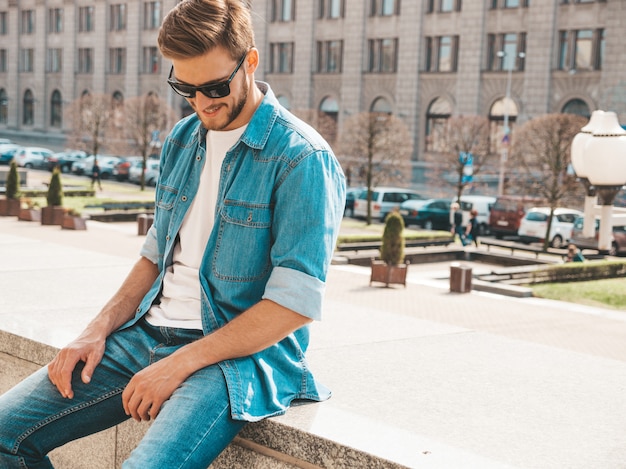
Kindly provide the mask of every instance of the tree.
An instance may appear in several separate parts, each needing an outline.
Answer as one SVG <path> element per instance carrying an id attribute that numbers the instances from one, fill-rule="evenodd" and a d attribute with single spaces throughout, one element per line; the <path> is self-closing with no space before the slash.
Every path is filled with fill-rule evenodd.
<path id="1" fill-rule="evenodd" d="M 325 112 L 313 109 L 301 109 L 299 110 L 294 110 L 292 113 L 316 129 L 323 138 L 332 146 L 336 143 L 337 131 L 337 122 Z"/>
<path id="2" fill-rule="evenodd" d="M 352 116 L 345 121 L 339 138 L 338 155 L 340 161 L 347 172 L 355 173 L 364 179 L 364 185 L 367 189 L 367 224 L 371 224 L 371 204 L 372 188 L 378 185 L 389 184 L 404 184 L 410 175 L 410 156 L 412 152 L 412 139 L 406 126 L 402 120 L 390 114 L 363 112 Z"/>
<path id="3" fill-rule="evenodd" d="M 68 139 L 68 144 L 73 148 L 83 150 L 89 154 L 96 155 L 100 152 L 106 140 L 108 148 L 118 138 L 112 124 L 114 113 L 114 102 L 112 96 L 105 94 L 93 94 L 85 93 L 79 98 L 71 103 L 68 110 L 68 119 L 71 123 L 72 132 Z"/>
<path id="4" fill-rule="evenodd" d="M 548 114 L 528 121 L 516 130 L 514 141 L 512 142 L 511 163 L 518 170 L 509 174 L 509 180 L 526 193 L 535 195 L 545 199 L 551 209 L 544 241 L 544 250 L 546 250 L 550 241 L 549 237 L 554 209 L 562 204 L 579 204 L 584 194 L 584 189 L 570 169 L 571 143 L 574 137 L 587 122 L 585 118 L 571 114 Z"/>
<path id="5" fill-rule="evenodd" d="M 432 163 L 432 172 L 438 183 L 442 181 L 447 181 L 455 186 L 457 201 L 461 197 L 466 187 L 472 183 L 474 177 L 487 167 L 493 158 L 494 154 L 490 152 L 489 141 L 489 122 L 487 118 L 475 115 L 457 116 L 449 118 L 441 136 L 442 146 L 442 151 L 435 153 L 428 153 L 425 159 Z M 452 178 L 446 178 L 445 175 L 452 175 Z"/>
<path id="6" fill-rule="evenodd" d="M 126 141 L 132 152 L 142 156 L 144 169 L 146 166 L 148 157 L 160 151 L 161 144 L 160 135 L 165 134 L 170 130 L 171 123 L 175 120 L 174 110 L 162 99 L 153 93 L 149 93 L 144 95 L 127 99 L 123 105 L 124 123 L 124 130 Z M 140 182 L 141 190 L 145 190 L 145 181 L 144 175 L 142 171 Z"/>

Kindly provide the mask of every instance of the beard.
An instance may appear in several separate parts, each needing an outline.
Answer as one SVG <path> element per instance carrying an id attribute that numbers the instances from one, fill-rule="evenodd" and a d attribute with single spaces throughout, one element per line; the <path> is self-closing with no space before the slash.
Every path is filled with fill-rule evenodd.
<path id="1" fill-rule="evenodd" d="M 203 116 L 197 109 L 195 110 L 204 127 L 208 130 L 217 131 L 222 131 L 238 118 L 247 103 L 249 91 L 247 75 L 244 74 L 244 81 L 241 93 L 236 100 L 232 108 L 228 109 L 223 121 L 216 119 L 209 119 Z"/>

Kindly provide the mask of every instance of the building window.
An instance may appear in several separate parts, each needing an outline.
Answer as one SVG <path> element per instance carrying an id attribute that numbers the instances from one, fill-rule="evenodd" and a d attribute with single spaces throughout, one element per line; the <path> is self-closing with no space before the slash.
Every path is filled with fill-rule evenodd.
<path id="1" fill-rule="evenodd" d="M 559 52 L 557 66 L 558 70 L 601 70 L 604 62 L 605 46 L 605 34 L 604 29 L 584 29 L 586 30 L 563 31 L 559 31 Z"/>
<path id="2" fill-rule="evenodd" d="M 8 122 L 8 96 L 5 90 L 6 89 L 0 89 L 0 124 L 7 124 Z"/>
<path id="3" fill-rule="evenodd" d="M 7 65 L 7 50 L 5 49 L 0 49 L 0 73 L 2 73 L 7 72 L 8 68 Z"/>
<path id="4" fill-rule="evenodd" d="M 161 1 L 153 1 L 144 3 L 144 29 L 149 30 L 155 29 L 159 28 L 161 21 Z"/>
<path id="5" fill-rule="evenodd" d="M 30 90 L 26 90 L 23 97 L 23 125 L 30 126 L 34 125 L 34 98 L 33 94 Z"/>
<path id="6" fill-rule="evenodd" d="M 35 14 L 34 10 L 25 10 L 21 12 L 21 31 L 20 29 L 21 34 L 33 34 L 35 27 Z"/>
<path id="7" fill-rule="evenodd" d="M 48 32 L 53 34 L 56 33 L 61 33 L 63 30 L 63 10 L 59 8 L 52 8 L 54 9 L 49 9 L 48 14 Z"/>
<path id="8" fill-rule="evenodd" d="M 426 117 L 425 150 L 429 152 L 439 152 L 444 150 L 445 146 L 445 132 L 448 120 L 451 116 L 452 112 L 452 108 L 448 101 L 440 97 L 433 100 L 429 106 Z"/>
<path id="9" fill-rule="evenodd" d="M 146 74 L 160 74 L 160 56 L 157 47 L 143 47 L 143 57 L 142 72 Z"/>
<path id="10" fill-rule="evenodd" d="M 93 49 L 89 48 L 79 48 L 78 53 L 78 66 L 77 73 L 84 74 L 93 74 Z"/>
<path id="11" fill-rule="evenodd" d="M 46 72 L 57 73 L 62 71 L 62 65 L 63 49 L 59 48 L 53 48 L 47 50 L 46 64 Z"/>
<path id="12" fill-rule="evenodd" d="M 89 32 L 94 30 L 94 7 L 92 6 L 79 7 L 79 32 Z"/>
<path id="13" fill-rule="evenodd" d="M 125 73 L 125 56 L 126 50 L 123 48 L 109 48 L 109 73 L 114 74 L 121 74 Z"/>
<path id="14" fill-rule="evenodd" d="M 370 112 L 373 113 L 387 114 L 388 115 L 392 114 L 392 109 L 391 105 L 388 100 L 383 97 L 377 97 L 374 101 L 370 107 Z"/>
<path id="15" fill-rule="evenodd" d="M 400 4 L 400 0 L 370 0 L 370 16 L 391 16 L 399 14 Z"/>
<path id="16" fill-rule="evenodd" d="M 294 43 L 290 42 L 283 42 L 279 43 L 270 43 L 270 73 L 293 73 L 293 57 Z"/>
<path id="17" fill-rule="evenodd" d="M 393 73 L 397 71 L 397 49 L 398 39 L 371 39 L 368 41 L 369 45 L 369 54 L 367 71 L 372 72 Z"/>
<path id="18" fill-rule="evenodd" d="M 345 0 L 319 0 L 319 12 L 318 17 L 321 18 L 331 18 L 329 19 L 344 18 L 345 5 L 344 7 Z"/>
<path id="19" fill-rule="evenodd" d="M 20 66 L 19 70 L 22 72 L 33 72 L 34 64 L 34 49 L 30 48 L 20 49 Z"/>
<path id="20" fill-rule="evenodd" d="M 583 100 L 579 99 L 572 99 L 565 104 L 562 110 L 562 113 L 573 114 L 582 116 L 586 118 L 590 118 L 591 114 L 590 110 L 587 104 Z"/>
<path id="21" fill-rule="evenodd" d="M 530 0 L 491 0 L 490 9 L 504 8 L 511 8 L 528 7 Z"/>
<path id="22" fill-rule="evenodd" d="M 503 145 L 508 145 L 508 140 L 505 144 L 505 136 L 511 134 L 518 114 L 518 109 L 516 103 L 510 98 L 503 97 L 495 102 L 492 106 L 489 114 L 490 128 L 490 150 L 494 153 L 499 153 L 503 150 Z M 508 123 L 509 129 L 508 134 L 505 130 L 504 125 L 504 118 L 506 114 L 508 117 Z"/>
<path id="23" fill-rule="evenodd" d="M 295 21 L 295 0 L 272 0 L 271 9 L 272 7 L 271 17 L 273 22 L 279 21 L 284 22 Z"/>
<path id="24" fill-rule="evenodd" d="M 426 38 L 426 71 L 437 72 L 456 72 L 458 61 L 459 36 L 438 36 L 440 37 Z"/>
<path id="25" fill-rule="evenodd" d="M 426 9 L 427 13 L 440 12 L 444 12 L 461 11 L 461 0 L 427 0 L 427 7 Z"/>
<path id="26" fill-rule="evenodd" d="M 0 35 L 7 35 L 8 33 L 7 17 L 7 13 L 6 11 L 2 11 L 1 13 L 0 11 Z"/>
<path id="27" fill-rule="evenodd" d="M 495 35 L 492 34 L 488 35 L 487 45 L 488 49 L 487 54 L 487 70 L 494 71 L 506 71 L 510 70 L 519 71 L 523 71 L 525 66 L 524 54 L 526 49 L 526 33 L 506 33 Z"/>
<path id="28" fill-rule="evenodd" d="M 62 124 L 62 100 L 61 93 L 56 89 L 52 94 L 51 98 L 50 115 L 50 126 L 56 128 L 61 128 Z"/>
<path id="29" fill-rule="evenodd" d="M 317 71 L 321 73 L 341 73 L 342 69 L 342 51 L 343 41 L 339 40 L 333 41 L 317 41 Z"/>
<path id="30" fill-rule="evenodd" d="M 126 4 L 116 4 L 110 6 L 110 25 L 109 29 L 112 31 L 120 31 L 126 29 Z"/>

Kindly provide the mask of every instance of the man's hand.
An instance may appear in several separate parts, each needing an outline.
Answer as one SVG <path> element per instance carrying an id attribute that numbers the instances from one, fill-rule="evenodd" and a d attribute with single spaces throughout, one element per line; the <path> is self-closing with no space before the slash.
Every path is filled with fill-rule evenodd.
<path id="1" fill-rule="evenodd" d="M 176 355 L 172 355 L 147 367 L 134 375 L 122 394 L 123 405 L 125 413 L 137 421 L 148 421 L 156 418 L 164 402 L 170 398 L 173 393 L 189 375 L 177 362 Z"/>
<path id="2" fill-rule="evenodd" d="M 72 374 L 78 362 L 82 360 L 85 364 L 81 374 L 81 378 L 84 383 L 89 383 L 96 367 L 100 362 L 104 353 L 105 345 L 105 338 L 85 331 L 81 336 L 60 351 L 48 366 L 48 375 L 50 380 L 57 388 L 63 397 L 73 399 L 74 393 L 71 384 Z"/>

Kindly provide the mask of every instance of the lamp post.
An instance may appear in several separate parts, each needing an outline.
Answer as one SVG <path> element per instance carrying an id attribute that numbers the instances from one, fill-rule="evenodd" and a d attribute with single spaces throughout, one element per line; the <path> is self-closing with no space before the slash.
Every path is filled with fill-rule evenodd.
<path id="1" fill-rule="evenodd" d="M 612 112 L 605 112 L 599 115 L 598 121 L 592 133 L 592 137 L 585 142 L 582 157 L 582 167 L 587 176 L 589 183 L 595 187 L 599 196 L 601 205 L 601 214 L 598 247 L 599 252 L 607 253 L 611 247 L 612 221 L 612 206 L 615 196 L 626 181 L 626 132 L 619 124 L 616 113 Z"/>
<path id="2" fill-rule="evenodd" d="M 503 114 L 504 112 L 504 124 L 503 128 L 504 134 L 500 159 L 500 163 L 498 185 L 498 195 L 503 195 L 504 187 L 504 178 L 505 166 L 508 156 L 508 147 L 510 140 L 509 133 L 510 135 L 509 120 L 509 107 L 511 91 L 512 71 L 513 71 L 514 61 L 511 61 L 507 70 L 507 76 L 505 96 Z M 503 60 L 507 54 L 503 49 L 502 51 L 498 51 L 496 55 Z M 519 52 L 516 57 L 525 58 L 525 53 L 523 52 Z"/>
<path id="3" fill-rule="evenodd" d="M 580 131 L 574 138 L 571 145 L 571 162 L 576 175 L 584 186 L 586 191 L 584 211 L 583 236 L 589 238 L 595 237 L 594 208 L 597 202 L 596 188 L 590 183 L 584 165 L 583 154 L 586 142 L 593 137 L 593 132 L 598 126 L 604 111 L 598 110 L 592 112 L 589 122 Z"/>

